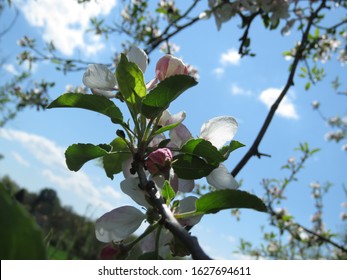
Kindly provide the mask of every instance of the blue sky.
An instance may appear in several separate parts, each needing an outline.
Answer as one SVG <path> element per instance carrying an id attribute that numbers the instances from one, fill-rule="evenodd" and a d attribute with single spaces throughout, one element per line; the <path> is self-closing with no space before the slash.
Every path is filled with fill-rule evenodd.
<path id="1" fill-rule="evenodd" d="M 285 84 L 288 74 L 289 61 L 282 56 L 282 52 L 293 47 L 300 34 L 293 32 L 287 36 L 282 36 L 279 31 L 266 31 L 258 20 L 251 29 L 252 49 L 257 55 L 253 58 L 239 58 L 237 51 L 242 33 L 237 27 L 240 23 L 236 18 L 223 25 L 218 33 L 213 18 L 200 22 L 173 38 L 173 42 L 181 48 L 176 54 L 186 62 L 198 68 L 200 78 L 197 86 L 189 90 L 173 103 L 169 110 L 173 113 L 184 111 L 188 114 L 185 123 L 194 135 L 199 135 L 201 125 L 212 117 L 223 115 L 232 115 L 239 121 L 239 130 L 235 138 L 247 146 L 233 153 L 226 165 L 231 170 L 251 145 L 261 126 L 271 104 Z M 0 151 L 5 157 L 0 163 L 0 176 L 8 174 L 22 186 L 34 191 L 47 187 L 55 188 L 64 205 L 71 205 L 76 212 L 96 218 L 108 210 L 126 204 L 132 204 L 131 199 L 120 191 L 119 183 L 122 179 L 119 175 L 112 181 L 106 177 L 103 170 L 94 163 L 88 163 L 77 173 L 69 171 L 65 165 L 64 150 L 72 143 L 109 143 L 115 136 L 116 127 L 101 115 L 77 109 L 57 109 L 38 112 L 26 109 L 0 131 Z M 328 228 L 339 231 L 341 224 L 339 216 L 342 209 L 341 204 L 346 200 L 341 186 L 347 182 L 347 154 L 341 150 L 341 145 L 324 141 L 324 135 L 330 130 L 311 106 L 314 99 L 321 102 L 323 111 L 330 115 L 338 114 L 342 116 L 346 114 L 346 97 L 333 94 L 329 83 L 338 75 L 346 77 L 347 69 L 335 61 L 324 63 L 327 73 L 326 80 L 307 92 L 303 89 L 306 81 L 296 76 L 295 84 L 276 115 L 260 147 L 260 152 L 270 154 L 271 158 L 252 158 L 236 179 L 243 180 L 242 189 L 262 196 L 261 178 L 282 178 L 289 174 L 279 168 L 292 156 L 300 156 L 292 150 L 302 142 L 308 142 L 312 148 L 320 147 L 321 151 L 312 158 L 298 177 L 300 181 L 290 186 L 285 205 L 288 210 L 301 223 L 310 227 L 310 217 L 313 213 L 313 200 L 310 196 L 309 183 L 316 181 L 323 183 L 330 180 L 335 185 L 325 199 L 324 217 Z M 85 33 L 90 17 L 111 15 L 114 21 L 119 20 L 120 5 L 111 0 L 97 1 L 99 5 L 88 6 L 75 5 L 70 1 L 18 1 L 20 14 L 12 31 L 1 39 L 0 51 L 7 59 L 1 70 L 3 77 L 9 77 L 20 70 L 15 62 L 20 49 L 16 42 L 24 35 L 35 38 L 41 46 L 44 41 L 53 39 L 61 55 L 81 58 L 98 63 L 109 63 L 113 51 L 119 50 L 123 37 L 113 34 L 108 40 Z M 240 223 L 231 217 L 229 211 L 225 211 L 203 218 L 201 223 L 193 230 L 208 253 L 215 258 L 232 258 L 240 237 L 258 243 L 261 236 L 260 225 L 266 224 L 266 215 L 250 211 L 243 211 Z M 83 72 L 64 75 L 56 71 L 49 63 L 34 64 L 35 77 L 58 83 L 51 93 L 52 100 L 64 92 L 67 84 L 76 86 L 81 85 Z M 148 81 L 154 77 L 155 61 L 163 54 L 155 50 L 150 56 L 151 62 L 145 76 Z M 0 21 L 0 28 L 14 16 L 13 9 L 4 13 Z M 206 6 L 207 0 L 200 4 L 201 12 Z"/>

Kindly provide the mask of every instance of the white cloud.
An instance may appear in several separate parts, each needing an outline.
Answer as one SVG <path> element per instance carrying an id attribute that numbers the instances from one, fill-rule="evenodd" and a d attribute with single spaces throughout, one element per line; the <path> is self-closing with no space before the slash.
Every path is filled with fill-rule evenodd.
<path id="1" fill-rule="evenodd" d="M 47 42 L 54 41 L 56 48 L 64 54 L 69 56 L 73 54 L 74 50 L 78 48 L 82 50 L 87 55 L 91 55 L 104 48 L 104 44 L 101 42 L 101 38 L 90 33 L 84 34 L 89 27 L 89 22 L 92 17 L 103 16 L 109 14 L 116 4 L 116 0 L 92 1 L 84 4 L 80 4 L 76 1 L 48 0 L 15 0 L 15 4 L 23 13 L 26 19 L 30 25 L 40 28 L 43 32 L 42 37 Z"/>
<path id="2" fill-rule="evenodd" d="M 232 48 L 232 49 L 227 50 L 226 52 L 221 54 L 220 61 L 221 64 L 225 66 L 230 65 L 239 65 L 241 57 L 237 50 Z"/>
<path id="3" fill-rule="evenodd" d="M 248 90 L 245 89 L 240 87 L 236 84 L 232 84 L 230 90 L 231 90 L 231 94 L 234 95 L 250 96 L 252 95 L 252 91 Z"/>
<path id="4" fill-rule="evenodd" d="M 30 163 L 24 159 L 21 155 L 16 152 L 12 152 L 12 154 L 16 161 L 20 164 L 24 166 L 29 167 L 30 165 Z"/>
<path id="5" fill-rule="evenodd" d="M 19 73 L 15 68 L 13 64 L 4 64 L 3 67 L 5 70 L 7 72 L 13 75 L 18 75 Z"/>
<path id="6" fill-rule="evenodd" d="M 292 119 L 298 119 L 299 117 L 294 104 L 292 98 L 285 96 L 283 100 L 281 102 L 276 112 L 279 115 L 285 118 Z M 262 103 L 266 105 L 267 109 L 268 107 L 269 109 L 276 100 L 280 94 L 281 93 L 281 89 L 275 88 L 269 88 L 263 91 L 262 91 L 259 97 L 259 99 Z"/>
<path id="7" fill-rule="evenodd" d="M 111 201 L 119 202 L 122 197 L 121 193 L 118 193 L 109 186 L 96 187 L 90 176 L 81 170 L 77 172 L 72 172 L 66 168 L 64 153 L 65 149 L 59 146 L 54 142 L 44 137 L 22 131 L 10 129 L 0 129 L 0 137 L 10 141 L 19 143 L 39 162 L 40 174 L 55 186 L 58 186 L 65 190 L 70 191 L 85 202 L 94 206 L 108 211 L 114 208 L 112 204 L 108 202 L 111 195 Z M 14 154 L 17 161 L 21 161 L 22 159 L 19 155 Z M 25 164 L 25 160 L 21 162 Z"/>
<path id="8" fill-rule="evenodd" d="M 221 78 L 224 74 L 225 70 L 223 67 L 218 67 L 214 69 L 213 68 L 213 73 L 217 78 Z"/>

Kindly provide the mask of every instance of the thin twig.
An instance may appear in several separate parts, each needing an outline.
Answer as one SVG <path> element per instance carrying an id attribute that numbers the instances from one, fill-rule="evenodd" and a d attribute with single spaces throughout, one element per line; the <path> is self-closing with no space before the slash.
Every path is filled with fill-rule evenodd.
<path id="1" fill-rule="evenodd" d="M 269 112 L 264 122 L 262 127 L 252 145 L 244 156 L 232 171 L 231 174 L 235 177 L 247 163 L 252 156 L 259 156 L 260 154 L 258 148 L 271 122 L 273 117 L 279 106 L 281 102 L 286 95 L 288 91 L 294 84 L 294 77 L 296 70 L 306 48 L 306 45 L 308 41 L 308 37 L 314 20 L 318 17 L 319 12 L 326 6 L 326 0 L 323 0 L 317 9 L 311 15 L 308 21 L 308 24 L 302 37 L 301 42 L 298 49 L 296 54 L 285 86 L 281 93 L 277 99 L 271 107 Z"/>

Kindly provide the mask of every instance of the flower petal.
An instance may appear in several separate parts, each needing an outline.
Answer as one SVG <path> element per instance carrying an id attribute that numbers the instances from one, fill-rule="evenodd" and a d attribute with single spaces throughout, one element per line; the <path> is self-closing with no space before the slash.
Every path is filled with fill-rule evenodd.
<path id="1" fill-rule="evenodd" d="M 178 191 L 183 192 L 190 192 L 194 189 L 195 185 L 195 184 L 194 180 L 187 180 L 178 178 Z"/>
<path id="2" fill-rule="evenodd" d="M 171 130 L 170 133 L 170 137 L 171 141 L 175 146 L 179 148 L 190 139 L 192 138 L 192 136 L 190 132 L 185 125 L 181 124 Z"/>
<path id="3" fill-rule="evenodd" d="M 103 96 L 107 98 L 113 98 L 117 95 L 112 91 L 107 91 L 101 90 L 94 88 L 91 89 L 91 90 L 93 94 L 99 95 Z"/>
<path id="4" fill-rule="evenodd" d="M 195 211 L 196 208 L 195 203 L 197 199 L 197 197 L 192 196 L 188 196 L 181 200 L 180 201 L 179 206 L 176 211 L 176 213 L 185 213 Z M 201 219 L 203 215 L 198 215 L 191 217 L 177 220 L 184 226 L 192 226 L 200 222 Z"/>
<path id="5" fill-rule="evenodd" d="M 214 118 L 203 124 L 200 134 L 200 138 L 202 138 L 210 142 L 218 149 L 222 148 L 225 143 L 232 140 L 235 135 L 237 131 L 238 127 L 237 121 L 232 117 L 224 116 Z"/>
<path id="6" fill-rule="evenodd" d="M 115 242 L 123 240 L 129 236 L 138 229 L 145 217 L 145 215 L 139 210 L 131 206 L 122 206 L 111 211 L 107 213 L 102 216 L 96 221 L 95 228 L 96 237 L 99 241 L 107 243 L 110 242 Z"/>
<path id="7" fill-rule="evenodd" d="M 90 64 L 85 72 L 83 78 L 83 84 L 90 88 L 96 88 L 102 90 L 110 90 L 114 89 L 117 84 L 117 83 L 116 79 L 114 75 L 105 65 L 97 64 Z"/>
<path id="8" fill-rule="evenodd" d="M 136 176 L 136 178 L 133 178 L 129 177 L 121 182 L 120 185 L 121 189 L 124 193 L 128 195 L 138 204 L 147 208 L 149 207 L 149 204 L 145 198 L 145 194 L 139 187 L 139 180 Z"/>
<path id="9" fill-rule="evenodd" d="M 136 46 L 132 45 L 129 52 L 127 55 L 129 61 L 132 62 L 136 63 L 143 73 L 145 72 L 148 64 L 148 57 L 146 53 L 141 49 Z"/>
<path id="10" fill-rule="evenodd" d="M 218 168 L 214 169 L 206 178 L 209 184 L 217 189 L 237 189 L 239 186 L 237 182 L 227 169 L 223 164 L 220 164 Z"/>

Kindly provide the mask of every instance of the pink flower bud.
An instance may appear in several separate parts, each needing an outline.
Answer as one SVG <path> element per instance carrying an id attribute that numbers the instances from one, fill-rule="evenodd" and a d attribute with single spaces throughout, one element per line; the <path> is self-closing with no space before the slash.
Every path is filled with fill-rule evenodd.
<path id="1" fill-rule="evenodd" d="M 170 170 L 173 157 L 171 150 L 167 148 L 160 148 L 149 154 L 149 155 L 146 161 L 146 166 L 148 171 L 153 175 L 164 175 L 164 176 L 168 174 Z"/>
<path id="2" fill-rule="evenodd" d="M 156 78 L 160 81 L 161 81 L 168 77 L 175 75 L 179 75 L 181 74 L 188 75 L 188 69 L 186 65 L 184 64 L 182 60 L 169 54 L 168 54 L 164 56 L 157 62 L 156 69 Z"/>
<path id="3" fill-rule="evenodd" d="M 117 248 L 111 244 L 109 244 L 107 245 L 101 249 L 100 255 L 100 259 L 105 260 L 112 260 L 116 259 L 120 252 L 119 248 Z"/>

